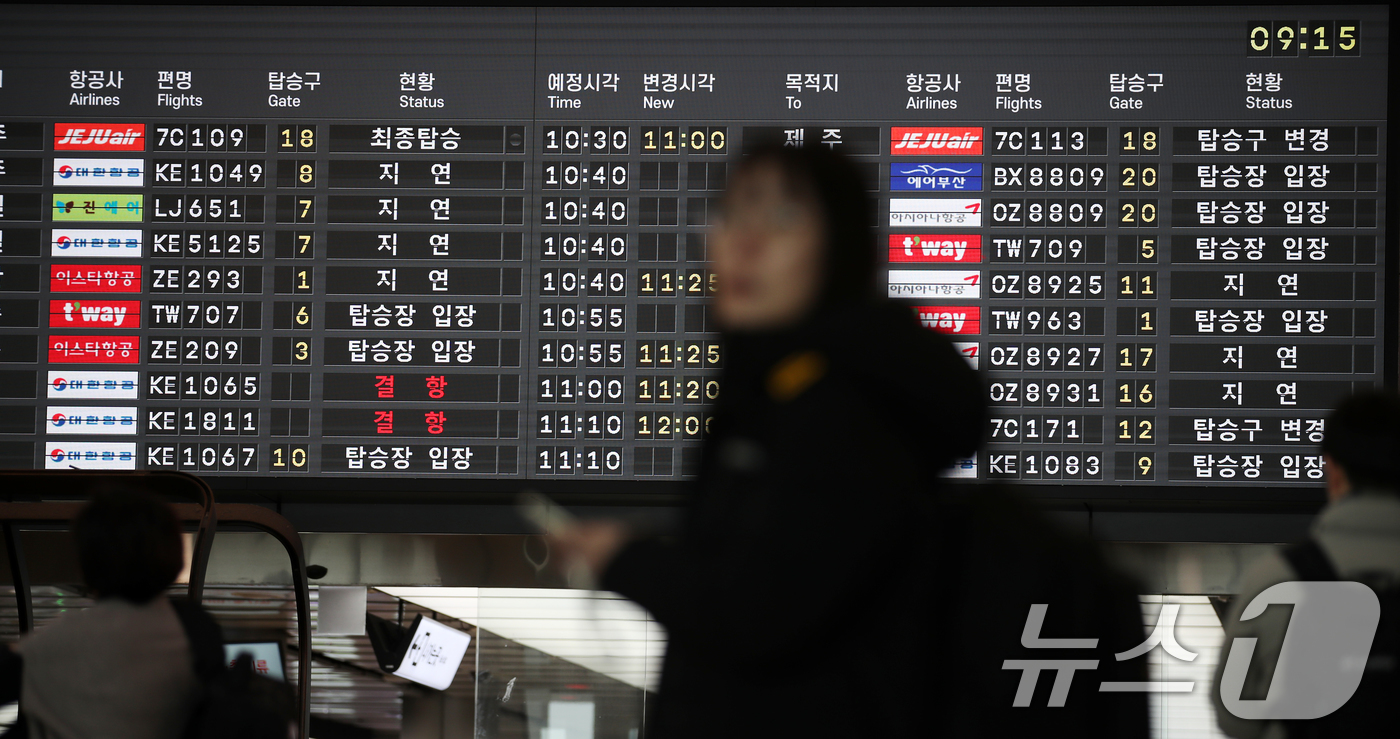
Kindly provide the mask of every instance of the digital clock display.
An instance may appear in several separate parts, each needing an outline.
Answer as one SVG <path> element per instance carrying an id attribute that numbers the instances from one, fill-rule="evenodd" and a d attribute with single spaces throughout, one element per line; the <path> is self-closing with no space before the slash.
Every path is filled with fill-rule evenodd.
<path id="1" fill-rule="evenodd" d="M 647 494 L 694 473 L 727 356 L 707 306 L 718 286 L 707 266 L 707 224 L 737 156 L 761 137 L 840 150 L 856 161 L 875 200 L 888 293 L 985 373 L 991 413 L 984 450 L 952 475 L 1134 497 L 1205 485 L 1230 494 L 1308 495 L 1321 481 L 1324 416 L 1341 397 L 1396 376 L 1395 253 L 1386 222 L 1388 7 L 1290 8 L 1008 8 L 622 9 L 81 7 L 7 6 L 8 43 L 0 51 L 0 467 L 187 470 L 240 489 L 334 486 L 397 490 L 441 484 L 458 489 L 600 489 Z"/>

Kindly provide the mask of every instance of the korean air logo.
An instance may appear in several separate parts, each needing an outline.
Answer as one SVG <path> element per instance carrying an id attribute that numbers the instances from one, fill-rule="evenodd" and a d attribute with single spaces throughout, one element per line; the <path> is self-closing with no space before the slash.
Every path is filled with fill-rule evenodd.
<path id="1" fill-rule="evenodd" d="M 131 442 L 90 442 L 73 441 L 69 442 L 47 442 L 45 448 L 45 469 L 92 469 L 131 470 L 135 469 L 136 455 L 136 444 Z"/>
<path id="2" fill-rule="evenodd" d="M 51 246 L 51 256 L 73 256 L 111 258 L 134 258 L 143 256 L 143 238 L 141 229 L 85 229 L 57 228 L 52 231 Z"/>
<path id="3" fill-rule="evenodd" d="M 135 435 L 137 430 L 137 408 L 133 406 L 50 406 L 47 410 L 47 432 L 52 434 L 115 435 Z"/>
<path id="4" fill-rule="evenodd" d="M 53 179 L 55 185 L 83 185 L 117 187 L 139 187 L 144 185 L 145 166 L 142 159 L 57 158 L 54 162 Z"/>
<path id="5" fill-rule="evenodd" d="M 46 397 L 69 399 L 100 399 L 107 400 L 122 399 L 133 400 L 139 397 L 139 373 L 132 371 L 49 371 Z M 56 413 L 66 411 L 54 409 Z"/>

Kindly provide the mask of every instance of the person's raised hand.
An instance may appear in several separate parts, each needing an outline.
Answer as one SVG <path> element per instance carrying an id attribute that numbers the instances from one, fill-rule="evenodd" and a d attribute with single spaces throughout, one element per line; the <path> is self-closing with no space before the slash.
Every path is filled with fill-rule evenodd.
<path id="1" fill-rule="evenodd" d="M 594 583 L 620 550 L 631 538 L 631 532 L 628 526 L 620 521 L 609 519 L 577 520 L 556 526 L 543 535 L 565 574 L 573 579 L 578 570 L 582 571 Z M 584 583 L 570 583 L 582 586 Z"/>

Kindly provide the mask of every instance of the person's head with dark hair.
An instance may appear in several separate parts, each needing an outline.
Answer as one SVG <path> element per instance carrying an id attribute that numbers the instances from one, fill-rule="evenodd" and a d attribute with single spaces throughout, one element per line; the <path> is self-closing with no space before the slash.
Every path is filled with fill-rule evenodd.
<path id="1" fill-rule="evenodd" d="M 149 492 L 117 487 L 104 487 L 97 490 L 75 518 L 72 527 L 78 550 L 81 570 L 86 583 L 98 598 L 118 597 L 137 604 L 149 602 L 173 583 L 184 567 L 182 530 L 172 508 L 164 501 Z"/>
<path id="2" fill-rule="evenodd" d="M 1363 391 L 1343 401 L 1326 420 L 1324 439 L 1320 447 L 1327 461 L 1329 498 L 1336 499 L 1354 491 L 1372 491 L 1400 493 L 1400 396 L 1392 391 Z"/>
<path id="3" fill-rule="evenodd" d="M 792 327 L 819 309 L 838 304 L 873 300 L 879 295 L 875 281 L 877 261 L 873 216 L 874 206 L 855 164 L 826 147 L 794 147 L 771 141 L 754 147 L 734 168 L 709 240 L 710 261 L 717 282 L 714 309 L 721 328 L 727 331 L 765 331 Z"/>

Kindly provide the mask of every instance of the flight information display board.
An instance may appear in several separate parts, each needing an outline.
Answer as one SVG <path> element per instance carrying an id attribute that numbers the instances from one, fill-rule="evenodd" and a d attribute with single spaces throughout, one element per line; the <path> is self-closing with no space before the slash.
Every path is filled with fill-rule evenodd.
<path id="1" fill-rule="evenodd" d="M 952 475 L 1125 492 L 1192 486 L 1298 491 L 1319 485 L 1325 412 L 1351 391 L 1380 385 L 1395 373 L 1394 255 L 1386 229 L 1387 6 L 965 9 L 565 9 L 6 6 L 0 62 L 0 468 L 182 469 L 254 487 L 278 477 L 341 478 L 346 485 L 471 478 L 545 486 L 596 480 L 631 489 L 684 478 L 695 470 L 726 355 L 706 307 L 716 285 L 706 266 L 706 224 L 737 155 L 761 137 L 840 150 L 857 161 L 877 202 L 889 293 L 986 373 L 992 415 L 986 448 Z"/>

